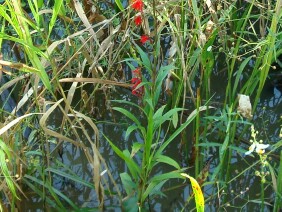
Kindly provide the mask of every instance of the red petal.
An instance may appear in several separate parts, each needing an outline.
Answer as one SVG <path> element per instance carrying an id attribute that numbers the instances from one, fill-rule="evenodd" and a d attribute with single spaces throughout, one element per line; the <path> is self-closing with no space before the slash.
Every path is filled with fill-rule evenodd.
<path id="1" fill-rule="evenodd" d="M 143 45 L 144 44 L 149 40 L 149 36 L 146 35 L 142 35 L 140 41 Z"/>
<path id="2" fill-rule="evenodd" d="M 132 5 L 132 8 L 138 11 L 142 11 L 144 5 L 142 0 L 135 0 Z"/>
<path id="3" fill-rule="evenodd" d="M 137 16 L 136 18 L 135 16 L 134 23 L 138 26 L 142 24 L 142 20 L 141 16 Z"/>
<path id="4" fill-rule="evenodd" d="M 141 69 L 139 68 L 135 68 L 137 69 L 133 70 L 133 74 L 139 77 L 141 77 Z"/>

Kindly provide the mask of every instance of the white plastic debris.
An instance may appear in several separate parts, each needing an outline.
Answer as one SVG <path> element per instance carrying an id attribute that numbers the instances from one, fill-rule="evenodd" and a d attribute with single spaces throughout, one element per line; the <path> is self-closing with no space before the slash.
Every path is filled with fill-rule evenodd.
<path id="1" fill-rule="evenodd" d="M 239 105 L 237 110 L 239 114 L 246 118 L 251 119 L 253 117 L 252 112 L 252 106 L 250 101 L 250 97 L 246 95 L 240 94 L 238 94 L 239 101 Z"/>

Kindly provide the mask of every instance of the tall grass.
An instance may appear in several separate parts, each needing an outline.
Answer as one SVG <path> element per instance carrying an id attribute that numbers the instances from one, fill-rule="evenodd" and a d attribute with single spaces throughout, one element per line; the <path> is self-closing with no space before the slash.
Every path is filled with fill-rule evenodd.
<path id="1" fill-rule="evenodd" d="M 245 181 L 248 185 L 257 172 L 261 179 L 260 199 L 250 195 L 245 205 L 255 204 L 264 208 L 274 204 L 274 211 L 281 207 L 281 161 L 275 163 L 268 158 L 277 155 L 282 141 L 272 146 L 272 150 L 257 156 L 254 150 L 255 162 L 244 155 L 251 144 L 252 133 L 250 127 L 256 120 L 242 115 L 237 111 L 238 103 L 237 94 L 249 95 L 252 103 L 252 113 L 254 118 L 273 61 L 280 55 L 281 1 L 265 4 L 255 1 L 185 1 L 143 1 L 143 10 L 133 9 L 134 1 L 103 1 L 92 3 L 88 1 L 54 1 L 54 5 L 41 1 L 27 1 L 25 8 L 16 0 L 6 0 L 0 7 L 0 46 L 5 50 L 9 44 L 15 53 L 3 50 L 0 62 L 1 73 L 8 81 L 0 87 L 0 93 L 12 90 L 8 98 L 16 97 L 18 103 L 12 112 L 2 108 L 0 133 L 1 157 L 0 170 L 3 177 L 1 185 L 1 207 L 6 200 L 13 212 L 21 207 L 21 201 L 26 199 L 30 190 L 42 199 L 42 209 L 78 210 L 82 208 L 89 209 L 84 203 L 78 202 L 61 187 L 56 184 L 58 180 L 72 182 L 95 193 L 95 209 L 106 210 L 105 200 L 116 197 L 120 208 L 137 211 L 152 210 L 152 201 L 169 194 L 166 190 L 182 189 L 182 183 L 186 172 L 193 183 L 197 182 L 204 195 L 206 205 L 216 203 L 219 210 L 228 210 L 231 204 L 235 205 L 240 195 L 234 194 L 226 195 L 225 191 L 231 189 L 236 181 Z M 128 126 L 124 129 L 129 148 L 123 149 L 99 129 L 97 119 L 108 121 L 98 114 L 102 109 L 115 118 L 118 114 L 127 118 Z M 108 160 L 101 152 L 104 138 L 129 171 L 122 170 L 118 178 L 114 176 Z M 86 164 L 85 175 L 70 168 L 65 160 L 69 148 L 80 153 Z M 137 93 L 139 97 L 120 100 L 112 99 L 113 87 L 122 87 L 124 92 L 132 91 L 132 95 Z M 194 196 L 184 192 L 181 210 L 196 207 L 189 201 Z M 178 143 L 182 162 L 167 153 L 170 147 Z M 249 167 L 234 174 L 234 158 Z M 220 78 L 222 94 L 217 94 L 214 78 Z M 269 203 L 267 199 L 269 189 L 275 196 L 275 203 Z M 131 141 L 133 132 L 140 137 L 140 142 Z M 140 41 L 141 35 L 148 35 L 148 40 L 144 44 Z M 165 166 L 170 166 L 170 171 L 155 172 Z M 141 82 L 136 86 L 129 82 L 134 78 Z M 135 21 L 137 15 L 143 20 L 139 26 Z M 52 124 L 52 119 L 61 116 L 56 124 Z M 100 105 L 102 95 L 106 104 Z M 262 156 L 267 163 L 259 163 Z M 136 77 L 136 69 L 142 71 Z M 187 163 L 194 169 L 186 169 Z M 22 132 L 27 128 L 28 135 Z M 198 211 L 203 209 L 196 204 Z M 220 63 L 224 68 L 219 70 Z"/>

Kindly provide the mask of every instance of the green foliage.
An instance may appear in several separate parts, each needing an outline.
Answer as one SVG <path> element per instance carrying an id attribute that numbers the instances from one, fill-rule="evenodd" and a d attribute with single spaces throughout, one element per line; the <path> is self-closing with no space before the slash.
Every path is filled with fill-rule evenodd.
<path id="1" fill-rule="evenodd" d="M 173 159 L 162 154 L 165 149 L 182 130 L 186 128 L 193 118 L 192 117 L 179 127 L 168 139 L 163 142 L 160 141 L 157 134 L 165 122 L 172 120 L 173 115 L 177 113 L 183 109 L 178 108 L 172 109 L 163 114 L 165 106 L 161 106 L 152 116 L 152 106 L 148 114 L 144 111 L 148 122 L 155 123 L 151 125 L 148 124 L 147 128 L 141 125 L 139 120 L 131 112 L 119 107 L 114 107 L 113 109 L 120 112 L 134 122 L 134 126 L 128 127 L 126 136 L 129 136 L 131 132 L 138 131 L 144 142 L 143 144 L 138 144 L 134 143 L 131 154 L 126 150 L 123 151 L 118 149 L 108 138 L 106 138 L 117 155 L 125 161 L 133 179 L 127 174 L 123 173 L 121 176 L 123 184 L 124 185 L 128 195 L 130 194 L 131 201 L 135 200 L 142 204 L 148 196 L 152 197 L 158 194 L 162 194 L 161 189 L 163 185 L 168 179 L 175 178 L 180 178 L 179 172 L 181 169 L 178 163 Z M 177 171 L 175 172 L 167 173 L 152 177 L 149 177 L 154 167 L 160 163 L 164 163 L 174 167 Z M 132 160 L 139 152 L 143 155 L 141 164 Z M 154 137 L 154 142 L 149 141 Z M 135 206 L 138 204 L 135 201 Z M 124 101 L 118 101 L 121 103 Z M 135 196 L 131 193 L 135 193 Z M 138 194 L 138 200 L 136 197 Z"/>
<path id="2" fill-rule="evenodd" d="M 119 0 L 115 0 L 115 2 L 121 12 L 122 10 L 123 12 L 124 8 L 121 1 Z"/>
<path id="3" fill-rule="evenodd" d="M 281 210 L 282 206 L 282 151 L 280 151 L 280 161 L 278 171 L 277 182 L 276 193 L 274 205 L 274 210 L 272 211 L 277 211 Z"/>
<path id="4" fill-rule="evenodd" d="M 57 19 L 58 14 L 65 15 L 63 11 L 63 0 L 56 0 L 54 6 L 52 13 L 52 15 L 51 19 L 49 23 L 49 30 L 47 38 L 48 41 L 51 34 L 53 28 Z"/>
<path id="5" fill-rule="evenodd" d="M 11 150 L 1 138 L 0 140 L 0 164 L 1 176 L 3 177 L 1 181 L 5 185 L 7 186 L 9 190 L 15 198 L 19 198 L 17 194 L 16 185 L 17 187 L 16 183 L 13 178 L 15 177 L 10 175 L 13 173 L 12 172 L 12 170 L 8 168 L 8 163 L 9 163 L 13 162 L 13 158 L 11 152 Z M 1 191 L 3 189 L 2 187 Z"/>
<path id="6" fill-rule="evenodd" d="M 164 155 L 164 151 L 169 144 L 184 130 L 196 115 L 190 117 L 167 138 L 160 138 L 159 133 L 162 129 L 164 123 L 171 122 L 175 127 L 177 124 L 175 117 L 184 109 L 180 108 L 174 108 L 170 109 L 165 112 L 166 105 L 157 108 L 164 79 L 168 76 L 169 71 L 175 68 L 173 63 L 165 66 L 162 65 L 157 71 L 153 61 L 158 59 L 154 58 L 152 63 L 148 53 L 145 53 L 141 47 L 134 43 L 137 52 L 140 56 L 141 60 L 137 61 L 140 66 L 146 68 L 150 77 L 151 82 L 140 83 L 136 89 L 145 86 L 143 100 L 143 108 L 135 104 L 128 101 L 118 101 L 119 103 L 128 104 L 138 109 L 145 118 L 146 125 L 137 118 L 138 117 L 122 107 L 113 107 L 113 109 L 121 113 L 132 121 L 133 125 L 130 124 L 126 131 L 126 138 L 133 132 L 139 133 L 143 142 L 139 144 L 134 143 L 131 153 L 127 150 L 120 150 L 107 138 L 106 138 L 117 155 L 124 160 L 131 174 L 132 178 L 128 175 L 124 173 L 121 174 L 121 178 L 129 199 L 125 204 L 129 201 L 131 204 L 135 200 L 134 206 L 135 208 L 138 204 L 142 211 L 145 200 L 150 196 L 151 198 L 157 195 L 163 195 L 161 189 L 168 180 L 174 178 L 181 178 L 180 174 L 181 168 L 177 162 L 172 158 Z M 176 171 L 164 173 L 156 176 L 151 176 L 153 169 L 157 167 L 161 163 L 175 167 Z M 155 52 L 160 52 L 159 37 L 157 37 L 158 41 L 155 46 L 153 46 Z M 139 162 L 138 157 L 141 155 L 142 160 Z M 136 61 L 136 59 L 130 59 L 126 61 Z M 137 155 L 136 162 L 133 160 Z"/>
<path id="7" fill-rule="evenodd" d="M 272 204 L 268 202 L 267 196 L 275 194 L 274 211 L 281 209 L 282 178 L 281 173 L 282 161 L 278 160 L 282 141 L 266 141 L 271 148 L 258 149 L 260 142 L 253 137 L 249 127 L 252 123 L 257 124 L 261 118 L 258 105 L 273 62 L 281 55 L 281 1 L 269 1 L 262 4 L 256 1 L 207 1 L 187 0 L 163 2 L 145 1 L 141 11 L 124 5 L 133 3 L 126 1 L 80 1 L 60 0 L 56 1 L 30 0 L 21 3 L 15 0 L 0 1 L 0 45 L 4 50 L 0 60 L 1 73 L 10 81 L 1 85 L 0 94 L 7 90 L 9 98 L 15 98 L 18 105 L 13 107 L 15 111 L 7 111 L 3 105 L 7 104 L 8 98 L 1 106 L 0 170 L 2 177 L 2 194 L 8 199 L 0 199 L 0 205 L 7 200 L 13 210 L 20 207 L 19 201 L 31 191 L 46 204 L 44 210 L 57 208 L 64 211 L 70 208 L 76 211 L 90 211 L 54 184 L 54 179 L 62 179 L 96 192 L 97 210 L 106 210 L 103 199 L 118 198 L 123 211 L 144 211 L 151 207 L 152 199 L 158 197 L 166 198 L 175 188 L 183 189 L 183 184 L 176 185 L 182 177 L 181 173 L 186 169 L 197 177 L 184 176 L 190 179 L 195 199 L 198 212 L 219 202 L 217 210 L 243 209 L 250 210 L 248 202 L 263 209 Z M 119 174 L 126 197 L 119 189 L 118 181 L 110 173 L 116 172 L 108 167 L 108 156 L 102 155 L 103 143 L 99 141 L 101 129 L 96 126 L 96 119 L 102 125 L 106 122 L 103 115 L 113 111 L 126 118 L 128 124 L 124 132 L 125 147 L 120 147 L 118 142 L 111 140 L 109 135 L 101 132 L 111 148 L 127 167 Z M 109 101 L 113 98 L 114 86 L 133 88 L 129 81 L 131 77 L 143 81 L 134 88 L 140 91 L 138 100 L 133 97 Z M 237 112 L 237 94 L 246 94 L 251 98 L 253 119 L 246 119 Z M 74 151 L 82 150 L 79 157 L 84 157 L 80 165 L 88 168 L 86 177 L 73 172 L 66 162 L 77 164 L 75 155 L 63 155 L 70 149 Z M 223 193 L 235 187 L 251 187 L 260 179 L 260 199 L 249 192 L 247 198 L 243 195 L 246 190 Z M 177 146 L 182 159 L 169 155 L 169 150 L 178 141 Z M 192 210 L 193 204 L 178 200 L 183 210 Z M 262 120 L 266 124 L 257 131 L 269 137 L 267 129 L 268 120 Z M 127 69 L 135 70 L 137 65 L 141 72 L 140 76 L 136 76 Z M 24 137 L 22 131 L 27 126 L 33 132 Z M 141 35 L 149 35 L 149 40 L 143 44 L 140 40 Z M 243 206 L 229 206 L 240 198 Z M 40 79 L 45 88 L 38 90 Z M 214 192 L 205 192 L 208 184 Z M 141 18 L 141 25 L 136 24 L 136 17 Z M 209 195 L 204 202 L 202 194 Z M 189 168 L 183 168 L 182 164 L 189 164 Z M 250 151 L 253 157 L 244 156 Z M 138 136 L 138 142 L 133 139 L 133 135 Z M 53 124 L 55 118 L 60 124 Z M 100 103 L 105 100 L 105 105 Z"/>
<path id="8" fill-rule="evenodd" d="M 9 2 L 11 1 L 6 1 L 6 4 L 0 5 L 0 10 L 1 16 L 9 25 L 13 27 L 13 29 L 17 36 L 9 36 L 7 32 L 1 35 L 8 39 L 16 41 L 17 40 L 24 45 L 23 46 L 24 51 L 30 62 L 35 69 L 36 70 L 31 72 L 38 74 L 47 89 L 51 90 L 51 85 L 47 73 L 45 72 L 43 64 L 42 64 L 38 55 L 36 52 L 42 52 L 38 48 L 37 51 L 30 51 L 35 48 L 33 43 L 32 36 L 29 28 L 31 27 L 35 30 L 39 30 L 39 28 L 33 24 L 26 18 L 20 5 L 18 1 Z M 25 68 L 21 68 L 20 70 L 26 72 L 30 71 Z M 34 8 L 32 7 L 33 11 L 35 12 Z"/>
<path id="9" fill-rule="evenodd" d="M 196 180 L 196 179 L 186 174 L 184 174 L 182 173 L 181 175 L 189 179 L 191 182 L 192 187 L 194 195 L 195 195 L 195 200 L 197 212 L 204 212 L 204 205 L 205 207 L 204 197 L 201 189 L 200 186 Z"/>

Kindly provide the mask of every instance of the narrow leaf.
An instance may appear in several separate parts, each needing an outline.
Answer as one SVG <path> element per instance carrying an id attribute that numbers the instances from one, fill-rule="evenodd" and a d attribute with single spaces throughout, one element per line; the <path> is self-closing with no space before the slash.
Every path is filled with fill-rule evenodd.
<path id="1" fill-rule="evenodd" d="M 135 43 L 134 44 L 140 55 L 142 62 L 142 63 L 148 71 L 149 71 L 149 72 L 151 76 L 152 72 L 151 62 L 147 54 Z"/>
<path id="2" fill-rule="evenodd" d="M 132 114 L 132 113 L 125 109 L 118 107 L 114 107 L 111 109 L 118 111 L 129 118 L 130 119 L 138 126 L 139 126 L 141 125 L 139 121 L 136 117 L 136 116 Z"/>
<path id="3" fill-rule="evenodd" d="M 60 170 L 49 167 L 50 168 L 45 169 L 45 171 L 46 173 L 51 172 L 55 174 L 59 175 L 63 177 L 71 180 L 75 182 L 86 186 L 92 189 L 94 189 L 94 187 L 93 183 L 90 183 L 81 179 L 79 176 L 71 175 Z"/>
<path id="4" fill-rule="evenodd" d="M 163 185 L 166 181 L 170 179 L 181 178 L 181 177 L 180 173 L 173 171 L 171 172 L 170 172 L 159 175 L 152 177 L 150 182 L 146 190 L 142 196 L 142 200 L 144 200 L 149 196 L 147 195 L 151 195 L 151 193 L 155 188 L 155 191 L 158 190 L 160 190 Z M 156 189 L 157 186 L 158 189 Z"/>
<path id="5" fill-rule="evenodd" d="M 173 166 L 177 169 L 181 169 L 178 163 L 170 157 L 164 155 L 160 155 L 157 157 L 157 161 L 163 163 L 165 163 L 169 165 Z"/>
<path id="6" fill-rule="evenodd" d="M 280 211 L 278 210 L 282 208 L 282 151 L 280 151 L 280 162 L 278 170 L 277 182 L 276 193 L 277 191 L 275 198 L 274 208 L 273 211 Z"/>
<path id="7" fill-rule="evenodd" d="M 23 119 L 29 116 L 37 114 L 43 114 L 41 113 L 29 113 L 31 114 L 27 114 L 19 117 L 15 119 L 6 125 L 2 128 L 0 130 L 0 135 L 2 135 L 4 133 L 16 124 L 18 123 Z"/>
<path id="8" fill-rule="evenodd" d="M 192 177 L 184 173 L 181 174 L 181 175 L 187 178 L 191 181 L 192 188 L 195 196 L 195 200 L 196 204 L 197 212 L 204 212 L 204 197 L 201 189 L 197 181 Z"/>
<path id="9" fill-rule="evenodd" d="M 131 157 L 129 157 L 118 148 L 104 135 L 104 136 L 111 146 L 114 152 L 122 159 L 126 162 L 131 173 L 134 179 L 137 180 L 138 178 L 138 174 L 139 176 L 141 171 L 137 164 L 133 161 Z"/>
<path id="10" fill-rule="evenodd" d="M 122 183 L 127 194 L 127 195 L 131 195 L 134 190 L 137 190 L 137 186 L 136 183 L 134 183 L 128 173 L 124 172 L 125 173 L 121 173 L 120 175 Z"/>
<path id="11" fill-rule="evenodd" d="M 121 1 L 119 0 L 115 0 L 115 2 L 119 9 L 122 11 L 124 10 L 124 8 Z"/>

